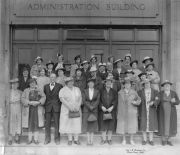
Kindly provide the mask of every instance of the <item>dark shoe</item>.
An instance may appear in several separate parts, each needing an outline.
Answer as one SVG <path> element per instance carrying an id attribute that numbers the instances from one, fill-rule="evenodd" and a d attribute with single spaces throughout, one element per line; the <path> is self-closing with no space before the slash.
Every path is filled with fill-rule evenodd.
<path id="1" fill-rule="evenodd" d="M 57 140 L 55 141 L 56 145 L 59 145 L 61 143 L 59 142 L 61 141 Z"/>
<path id="2" fill-rule="evenodd" d="M 109 145 L 112 145 L 112 140 L 109 140 L 107 141 Z"/>
<path id="3" fill-rule="evenodd" d="M 72 145 L 72 141 L 68 141 L 68 145 Z"/>
<path id="4" fill-rule="evenodd" d="M 20 139 L 16 140 L 16 143 L 19 144 L 20 144 Z"/>
<path id="5" fill-rule="evenodd" d="M 103 139 L 100 144 L 103 145 L 106 143 L 105 139 L 104 141 Z"/>
<path id="6" fill-rule="evenodd" d="M 39 143 L 39 141 L 38 140 L 34 140 L 34 144 L 38 145 Z"/>
<path id="7" fill-rule="evenodd" d="M 90 146 L 91 144 L 92 143 L 87 143 L 87 146 Z"/>
<path id="8" fill-rule="evenodd" d="M 8 145 L 12 145 L 12 140 L 10 140 L 9 142 L 8 140 Z"/>
<path id="9" fill-rule="evenodd" d="M 28 140 L 27 145 L 30 145 L 32 143 L 32 139 L 31 141 L 29 141 Z"/>
<path id="10" fill-rule="evenodd" d="M 154 142 L 153 141 L 149 141 L 149 144 L 152 146 L 154 146 Z"/>
<path id="11" fill-rule="evenodd" d="M 46 145 L 50 143 L 50 140 L 45 140 L 44 145 Z"/>
<path id="12" fill-rule="evenodd" d="M 79 145 L 80 145 L 79 139 L 78 141 L 74 141 L 74 144 Z"/>
<path id="13" fill-rule="evenodd" d="M 146 145 L 147 143 L 147 141 L 142 141 L 142 145 Z"/>
<path id="14" fill-rule="evenodd" d="M 166 141 L 162 141 L 162 145 L 164 146 L 168 143 Z"/>
<path id="15" fill-rule="evenodd" d="M 167 145 L 172 146 L 173 146 L 172 142 L 168 141 L 167 140 Z"/>

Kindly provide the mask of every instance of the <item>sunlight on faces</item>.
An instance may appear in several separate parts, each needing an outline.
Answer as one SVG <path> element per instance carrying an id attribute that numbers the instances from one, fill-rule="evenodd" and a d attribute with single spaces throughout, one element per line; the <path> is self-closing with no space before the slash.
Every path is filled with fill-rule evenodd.
<path id="1" fill-rule="evenodd" d="M 64 71 L 62 70 L 58 70 L 58 77 L 60 77 L 64 76 Z"/>
<path id="2" fill-rule="evenodd" d="M 56 74 L 52 73 L 50 75 L 50 79 L 51 83 L 56 81 Z"/>

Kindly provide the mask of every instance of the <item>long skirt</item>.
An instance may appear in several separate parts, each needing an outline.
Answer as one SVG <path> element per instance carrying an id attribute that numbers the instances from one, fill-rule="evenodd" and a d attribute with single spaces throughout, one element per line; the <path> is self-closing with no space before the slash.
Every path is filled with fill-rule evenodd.
<path id="1" fill-rule="evenodd" d="M 38 131 L 38 126 L 39 122 L 38 117 L 38 106 L 34 107 L 35 106 L 29 106 L 29 125 L 28 123 L 29 132 L 34 132 Z"/>
<path id="2" fill-rule="evenodd" d="M 171 104 L 169 102 L 165 102 L 163 103 L 164 117 L 164 126 L 165 132 L 164 130 L 165 136 L 169 136 L 170 124 L 171 109 Z"/>
<path id="3" fill-rule="evenodd" d="M 88 132 L 97 132 L 98 130 L 98 121 L 88 122 L 88 118 L 90 114 L 89 112 L 84 112 L 83 115 L 83 120 L 82 124 L 84 124 L 82 126 L 83 130 L 82 128 L 83 132 L 83 133 Z M 98 119 L 98 117 L 97 113 L 92 113 L 97 117 Z"/>
<path id="4" fill-rule="evenodd" d="M 22 123 L 21 119 L 22 117 L 21 111 L 21 107 L 20 102 L 16 102 L 18 103 L 14 103 L 10 104 L 10 114 L 9 129 L 9 134 L 12 134 L 10 135 L 15 136 L 15 134 L 21 134 L 21 121 Z"/>

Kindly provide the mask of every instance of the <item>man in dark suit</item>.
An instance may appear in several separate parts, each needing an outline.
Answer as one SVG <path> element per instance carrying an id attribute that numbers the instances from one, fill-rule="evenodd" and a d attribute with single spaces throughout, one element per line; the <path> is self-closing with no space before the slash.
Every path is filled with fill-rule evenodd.
<path id="1" fill-rule="evenodd" d="M 56 78 L 56 74 L 55 73 L 51 73 L 50 78 L 50 84 L 45 85 L 44 88 L 44 92 L 46 96 L 45 107 L 45 117 L 46 121 L 45 126 L 45 143 L 43 144 L 47 144 L 50 143 L 51 139 L 50 133 L 51 125 L 51 121 L 53 115 L 55 127 L 55 134 L 54 139 L 56 144 L 58 145 L 60 142 L 59 124 L 60 111 L 61 103 L 59 97 L 59 92 L 62 87 L 63 86 L 55 82 Z"/>

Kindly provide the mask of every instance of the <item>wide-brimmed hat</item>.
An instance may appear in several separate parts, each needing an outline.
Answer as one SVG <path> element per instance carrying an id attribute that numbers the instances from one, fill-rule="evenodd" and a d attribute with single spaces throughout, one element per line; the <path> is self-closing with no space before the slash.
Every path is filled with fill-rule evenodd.
<path id="1" fill-rule="evenodd" d="M 39 60 L 43 61 L 43 58 L 39 56 L 38 55 L 35 59 L 35 63 L 36 62 Z"/>
<path id="2" fill-rule="evenodd" d="M 64 67 L 60 67 L 56 70 L 57 74 L 59 70 L 65 71 L 65 68 Z"/>
<path id="3" fill-rule="evenodd" d="M 134 74 L 133 70 L 131 69 L 128 70 L 127 71 L 126 69 L 125 74 L 130 74 L 128 73 Z"/>
<path id="4" fill-rule="evenodd" d="M 154 63 L 149 63 L 144 67 L 147 68 L 151 65 L 151 67 L 152 65 L 154 69 L 155 65 Z"/>
<path id="5" fill-rule="evenodd" d="M 172 84 L 169 80 L 165 80 L 161 85 L 162 87 L 167 84 L 172 85 Z"/>
<path id="6" fill-rule="evenodd" d="M 132 62 L 131 60 L 130 67 L 131 65 L 131 68 L 134 63 L 138 64 L 138 60 L 133 60 Z"/>
<path id="7" fill-rule="evenodd" d="M 127 54 L 126 54 L 124 58 L 129 57 L 131 58 L 132 57 L 130 53 L 129 53 Z"/>
<path id="8" fill-rule="evenodd" d="M 119 61 L 123 62 L 123 59 L 116 59 L 118 60 L 114 61 L 114 64 L 118 63 Z"/>
<path id="9" fill-rule="evenodd" d="M 19 82 L 19 79 L 17 78 L 13 78 L 15 79 L 12 79 L 8 82 L 12 83 L 16 83 Z"/>
<path id="10" fill-rule="evenodd" d="M 92 55 L 90 59 L 91 62 L 93 58 L 94 59 L 95 58 L 97 62 L 97 56 L 93 55 Z"/>
<path id="11" fill-rule="evenodd" d="M 88 64 L 89 64 L 89 61 L 85 60 L 81 63 L 81 65 Z"/>
<path id="12" fill-rule="evenodd" d="M 152 58 L 148 56 L 144 57 L 144 58 L 142 62 L 143 63 L 145 63 L 146 60 L 151 60 L 149 61 L 153 62 L 153 58 Z"/>
<path id="13" fill-rule="evenodd" d="M 95 67 L 91 67 L 90 70 L 90 72 L 96 72 L 97 70 L 97 68 Z"/>
<path id="14" fill-rule="evenodd" d="M 87 83 L 92 82 L 96 83 L 95 82 L 95 79 L 91 78 L 90 77 L 87 81 Z"/>
<path id="15" fill-rule="evenodd" d="M 47 65 L 52 64 L 54 67 L 54 62 L 50 60 L 49 60 L 47 64 L 46 62 L 46 66 L 49 66 Z"/>
<path id="16" fill-rule="evenodd" d="M 150 79 L 146 78 L 146 79 L 140 82 L 143 84 L 145 84 L 151 82 Z"/>
<path id="17" fill-rule="evenodd" d="M 67 83 L 74 80 L 73 77 L 70 76 L 70 77 L 65 78 L 65 83 Z"/>
<path id="18" fill-rule="evenodd" d="M 75 56 L 74 58 L 75 62 L 79 57 L 81 60 L 81 56 L 79 55 Z"/>
<path id="19" fill-rule="evenodd" d="M 99 67 L 102 66 L 106 67 L 106 63 L 102 63 L 102 62 L 98 64 Z"/>
<path id="20" fill-rule="evenodd" d="M 138 77 L 141 78 L 141 76 L 146 75 L 147 77 L 147 73 L 145 72 L 143 72 L 139 74 Z"/>

